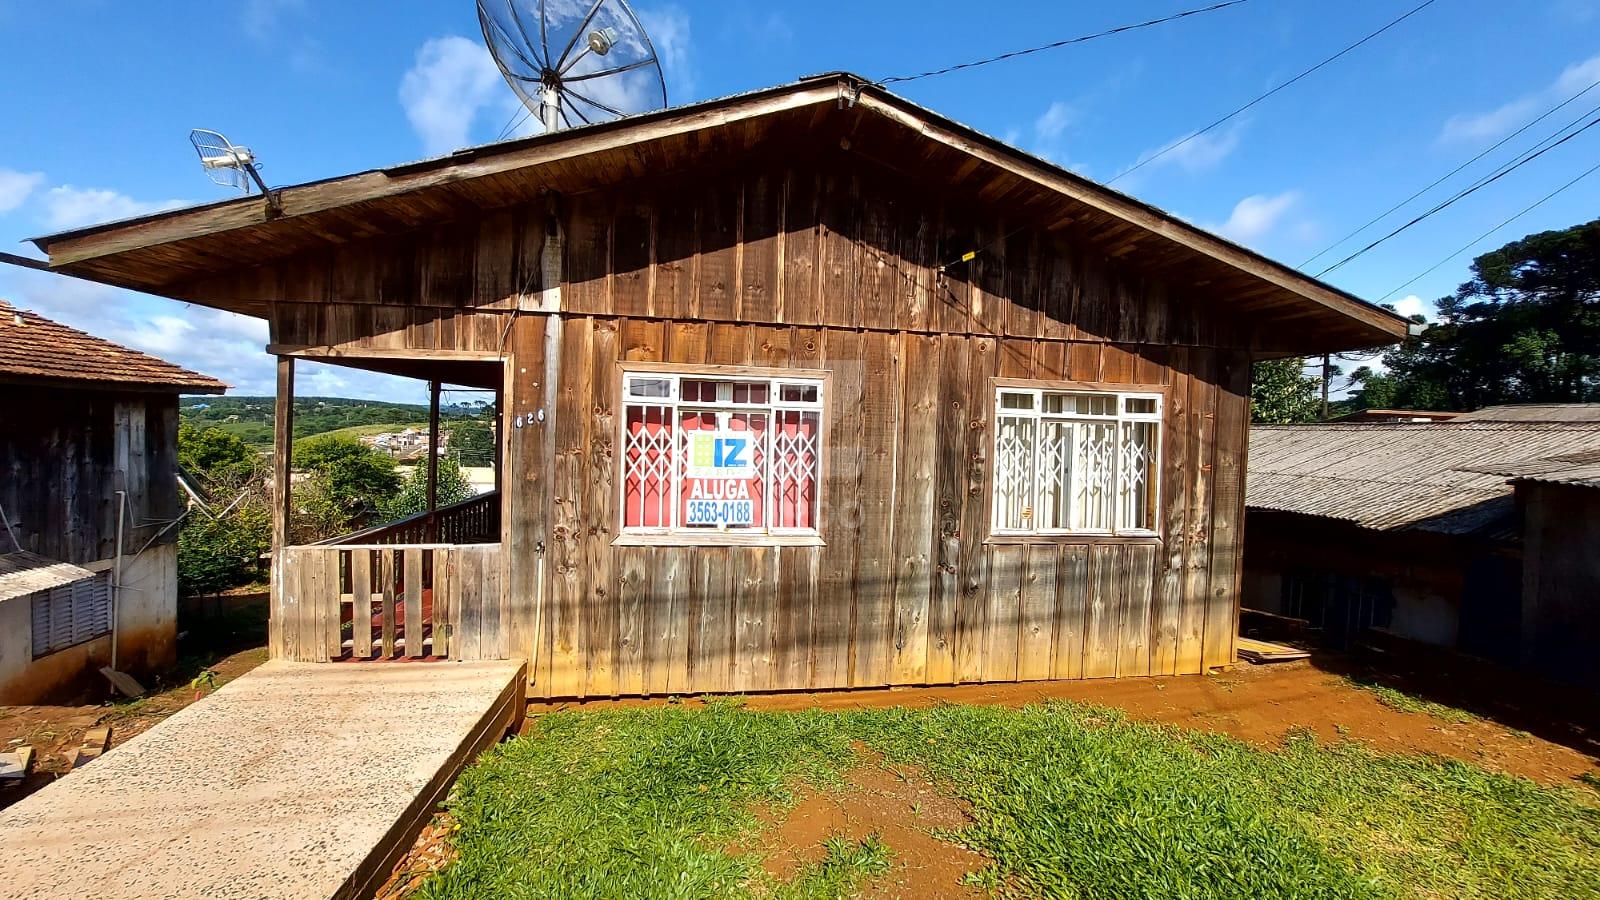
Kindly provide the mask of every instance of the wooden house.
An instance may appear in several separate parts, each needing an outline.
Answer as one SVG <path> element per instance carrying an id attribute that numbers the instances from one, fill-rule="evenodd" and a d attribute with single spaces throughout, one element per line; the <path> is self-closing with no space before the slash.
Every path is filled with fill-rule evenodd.
<path id="1" fill-rule="evenodd" d="M 343 544 L 276 549 L 273 652 L 309 661 L 390 654 L 528 658 L 535 695 L 582 696 L 836 688 L 1196 672 L 1234 661 L 1250 363 L 1258 359 L 1382 345 L 1405 335 L 1405 320 L 1123 195 L 1005 145 L 844 73 L 214 204 L 39 239 L 55 271 L 268 319 L 279 364 L 279 467 L 284 465 L 296 360 L 311 359 L 499 391 L 502 490 L 479 505 Z"/>
<path id="2" fill-rule="evenodd" d="M 104 685 L 97 669 L 114 662 L 118 669 L 139 674 L 163 670 L 175 662 L 177 581 L 176 522 L 183 510 L 176 478 L 178 394 L 222 394 L 222 382 L 63 325 L 0 301 L 0 602 L 0 704 L 29 704 L 67 698 L 87 687 Z"/>

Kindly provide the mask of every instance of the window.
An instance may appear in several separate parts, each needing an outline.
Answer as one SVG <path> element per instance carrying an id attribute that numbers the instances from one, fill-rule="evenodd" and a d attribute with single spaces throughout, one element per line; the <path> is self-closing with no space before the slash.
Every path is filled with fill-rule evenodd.
<path id="1" fill-rule="evenodd" d="M 1157 488 L 1161 407 L 1160 394 L 1035 389 L 1004 387 L 997 390 L 994 488 L 992 526 L 995 534 L 1150 534 L 1156 530 Z"/>
<path id="2" fill-rule="evenodd" d="M 31 594 L 32 655 L 35 659 L 110 633 L 110 589 L 108 575 L 101 574 L 61 584 Z"/>
<path id="3" fill-rule="evenodd" d="M 816 534 L 820 489 L 822 380 L 814 378 L 727 376 L 657 372 L 625 372 L 623 377 L 622 526 L 625 533 L 659 533 Z"/>

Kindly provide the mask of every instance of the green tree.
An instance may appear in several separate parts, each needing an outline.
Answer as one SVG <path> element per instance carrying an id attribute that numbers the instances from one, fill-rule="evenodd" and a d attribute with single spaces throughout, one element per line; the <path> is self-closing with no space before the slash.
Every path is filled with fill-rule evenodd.
<path id="1" fill-rule="evenodd" d="M 1317 380 L 1304 374 L 1305 362 L 1303 358 L 1287 358 L 1256 363 L 1252 373 L 1251 396 L 1252 421 L 1261 424 L 1292 424 L 1316 421 L 1320 412 L 1319 385 Z"/>
<path id="2" fill-rule="evenodd" d="M 209 493 L 211 512 L 197 508 L 191 509 L 178 537 L 179 591 L 186 595 L 213 593 L 252 582 L 258 577 L 260 556 L 270 547 L 271 521 L 260 457 L 236 436 L 215 428 L 199 428 L 185 423 L 179 428 L 177 454 L 179 462 Z"/>
<path id="3" fill-rule="evenodd" d="M 241 476 L 248 477 L 257 473 L 260 465 L 260 456 L 237 436 L 215 427 L 202 428 L 184 422 L 179 428 L 177 454 L 179 464 L 192 475 L 209 483 L 232 480 Z"/>
<path id="4" fill-rule="evenodd" d="M 462 464 L 470 466 L 492 465 L 496 456 L 493 432 L 489 425 L 481 419 L 469 418 L 452 422 L 449 427 L 449 449 Z"/>
<path id="5" fill-rule="evenodd" d="M 399 492 L 382 511 L 388 520 L 396 520 L 424 512 L 427 506 L 427 472 L 425 462 L 418 465 L 404 483 Z M 440 458 L 437 469 L 437 506 L 443 507 L 469 499 L 476 493 L 453 458 Z"/>
<path id="6" fill-rule="evenodd" d="M 1438 322 L 1385 354 L 1384 363 L 1394 381 L 1394 404 L 1417 409 L 1468 410 L 1500 403 L 1531 402 L 1589 402 L 1600 400 L 1600 223 L 1599 219 L 1562 230 L 1534 233 L 1474 259 L 1471 279 L 1437 302 Z"/>
<path id="7" fill-rule="evenodd" d="M 359 522 L 385 507 L 400 488 L 400 479 L 392 459 L 352 438 L 340 436 L 320 436 L 298 442 L 294 448 L 293 467 L 309 475 L 311 481 L 320 482 L 320 495 L 336 511 L 342 514 L 347 524 Z"/>

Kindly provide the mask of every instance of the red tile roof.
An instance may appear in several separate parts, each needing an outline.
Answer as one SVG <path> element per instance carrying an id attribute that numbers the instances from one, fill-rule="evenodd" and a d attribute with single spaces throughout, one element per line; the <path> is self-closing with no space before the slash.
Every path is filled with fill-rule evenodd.
<path id="1" fill-rule="evenodd" d="M 183 368 L 153 356 L 74 329 L 0 300 L 0 381 L 67 382 L 124 386 L 137 390 L 221 394 L 228 386 L 216 379 Z"/>

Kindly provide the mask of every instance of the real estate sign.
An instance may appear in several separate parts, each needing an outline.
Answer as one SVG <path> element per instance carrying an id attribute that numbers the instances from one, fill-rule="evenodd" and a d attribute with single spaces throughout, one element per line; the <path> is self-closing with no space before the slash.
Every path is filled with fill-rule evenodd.
<path id="1" fill-rule="evenodd" d="M 686 525 L 750 526 L 754 520 L 754 507 L 749 483 L 755 476 L 754 458 L 756 433 L 716 430 L 691 433 L 684 485 L 687 496 Z"/>

